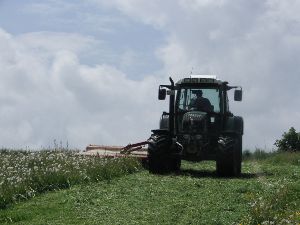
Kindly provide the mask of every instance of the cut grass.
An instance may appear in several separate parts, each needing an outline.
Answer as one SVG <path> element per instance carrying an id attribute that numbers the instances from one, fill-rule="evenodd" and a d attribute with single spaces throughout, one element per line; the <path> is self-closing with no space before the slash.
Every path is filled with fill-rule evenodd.
<path id="1" fill-rule="evenodd" d="M 241 177 L 228 179 L 217 177 L 215 171 L 215 162 L 192 163 L 184 162 L 180 173 L 163 176 L 152 175 L 145 171 L 105 181 L 74 186 L 67 190 L 52 192 L 39 196 L 25 202 L 21 202 L 6 210 L 0 210 L 0 223 L 7 224 L 143 224 L 269 224 L 299 224 L 300 220 L 299 179 L 299 164 L 291 164 L 284 160 L 276 163 L 271 159 L 256 161 L 251 160 L 243 163 L 243 173 Z"/>

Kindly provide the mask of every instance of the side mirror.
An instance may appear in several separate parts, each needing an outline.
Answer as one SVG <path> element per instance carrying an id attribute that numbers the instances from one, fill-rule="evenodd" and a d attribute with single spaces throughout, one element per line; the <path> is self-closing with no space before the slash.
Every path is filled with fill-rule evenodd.
<path id="1" fill-rule="evenodd" d="M 166 96 L 166 89 L 163 89 L 159 88 L 158 97 L 159 100 L 165 100 Z"/>
<path id="2" fill-rule="evenodd" d="M 242 101 L 242 89 L 238 90 L 235 90 L 234 93 L 234 100 L 237 101 Z"/>

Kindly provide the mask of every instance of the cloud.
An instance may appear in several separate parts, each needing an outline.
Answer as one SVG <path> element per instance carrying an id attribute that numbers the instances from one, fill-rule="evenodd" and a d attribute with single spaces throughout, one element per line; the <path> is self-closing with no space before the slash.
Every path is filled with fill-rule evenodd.
<path id="1" fill-rule="evenodd" d="M 170 0 L 166 0 L 162 2 L 156 1 L 150 1 L 128 0 L 115 0 L 111 1 L 97 0 L 89 0 L 89 2 L 93 3 L 102 7 L 117 9 L 137 21 L 142 20 L 146 24 L 154 25 L 158 27 L 162 27 L 168 22 L 168 18 L 165 13 L 165 9 L 174 3 Z"/>
<path id="2" fill-rule="evenodd" d="M 0 29 L 0 63 L 2 70 L 0 78 L 1 95 L 0 124 L 2 128 L 0 134 L 1 146 L 6 147 L 44 147 L 53 146 L 53 140 L 62 141 L 66 145 L 67 140 L 71 147 L 82 148 L 90 143 L 111 144 L 126 144 L 131 141 L 137 141 L 147 139 L 151 129 L 156 127 L 159 115 L 149 110 L 149 105 L 155 109 L 156 93 L 158 82 L 154 77 L 149 76 L 139 81 L 132 81 L 121 71 L 110 65 L 104 64 L 93 66 L 84 65 L 80 61 L 79 56 L 82 52 L 91 50 L 95 41 L 89 37 L 72 34 L 42 32 L 16 36 Z"/>
<path id="3" fill-rule="evenodd" d="M 298 96 L 300 96 L 298 85 L 300 81 L 299 57 L 300 49 L 300 17 L 298 12 L 300 8 L 299 1 L 260 0 L 250 1 L 235 1 L 221 0 L 217 1 L 201 0 L 182 0 L 169 2 L 165 0 L 162 5 L 159 0 L 150 2 L 130 0 L 124 1 L 114 0 L 109 3 L 129 17 L 149 25 L 149 24 L 167 34 L 166 44 L 156 51 L 163 64 L 162 74 L 175 74 L 173 78 L 177 79 L 187 74 L 192 70 L 197 73 L 207 74 L 218 74 L 220 78 L 227 80 L 233 84 L 241 84 L 244 89 L 244 101 L 240 104 L 232 103 L 232 111 L 244 116 L 245 122 L 245 148 L 263 147 L 272 148 L 276 138 L 280 138 L 281 134 L 291 126 L 300 127 Z M 151 5 L 161 6 L 157 9 Z"/>
<path id="4" fill-rule="evenodd" d="M 146 139 L 150 134 L 150 130 L 157 127 L 158 119 L 163 108 L 167 109 L 167 103 L 156 102 L 157 84 L 167 82 L 170 75 L 176 80 L 193 72 L 203 74 L 218 74 L 220 78 L 243 86 L 245 100 L 241 103 L 231 103 L 231 111 L 245 118 L 245 129 L 244 144 L 245 148 L 263 147 L 272 148 L 275 139 L 292 126 L 300 128 L 300 107 L 298 103 L 300 76 L 299 77 L 300 30 L 299 1 L 261 0 L 246 1 L 212 0 L 145 1 L 129 0 L 90 0 L 82 4 L 61 4 L 57 1 L 36 4 L 32 9 L 36 14 L 42 8 L 49 8 L 47 16 L 56 18 L 66 26 L 70 21 L 61 15 L 70 13 L 74 9 L 84 8 L 83 12 L 72 18 L 71 24 L 88 24 L 92 21 L 97 21 L 103 29 L 88 35 L 86 30 L 80 30 L 81 34 L 76 33 L 51 31 L 31 32 L 20 35 L 15 35 L 0 29 L 0 64 L 2 71 L 0 78 L 0 102 L 2 106 L 0 110 L 0 126 L 7 128 L 0 131 L 0 139 L 3 146 L 20 146 L 33 145 L 38 147 L 51 144 L 53 139 L 68 141 L 72 146 L 81 147 L 89 143 L 114 144 L 122 144 Z M 140 29 L 131 36 L 127 29 L 138 25 Z M 138 76 L 132 77 L 129 72 L 133 66 Z M 150 38 L 147 32 L 150 28 L 155 31 Z M 153 66 L 148 62 L 156 60 L 160 62 Z M 101 12 L 99 18 L 94 14 L 97 9 Z M 110 15 L 118 20 L 106 20 Z M 162 39 L 154 39 L 156 35 L 161 35 Z M 143 46 L 147 47 L 147 53 L 143 53 Z M 159 71 L 154 71 L 157 65 L 161 67 Z M 98 24 L 94 23 L 90 26 L 83 26 L 91 28 Z M 126 21 L 117 26 L 117 21 Z M 107 40 L 102 39 L 105 32 Z M 142 39 L 148 40 L 144 42 L 138 42 Z"/>

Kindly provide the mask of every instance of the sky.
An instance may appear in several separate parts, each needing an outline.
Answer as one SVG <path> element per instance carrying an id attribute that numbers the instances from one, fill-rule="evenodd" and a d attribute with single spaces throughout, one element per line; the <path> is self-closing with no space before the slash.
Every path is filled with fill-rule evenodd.
<path id="1" fill-rule="evenodd" d="M 162 111 L 168 110 L 168 101 L 157 101 L 158 84 L 167 84 L 170 76 L 175 80 L 194 74 L 217 74 L 219 78 L 243 87 L 243 102 L 230 102 L 231 112 L 244 117 L 244 149 L 262 148 L 268 150 L 275 148 L 274 141 L 292 126 L 299 132 L 300 128 L 300 105 L 298 99 L 300 95 L 300 0 L 283 0 L 163 0 L 84 0 L 65 1 L 53 0 L 0 0 L 0 148 L 26 148 L 35 149 L 51 147 L 58 143 L 66 147 L 82 149 L 89 144 L 124 145 L 145 140 L 150 136 L 152 129 L 157 129 Z"/>

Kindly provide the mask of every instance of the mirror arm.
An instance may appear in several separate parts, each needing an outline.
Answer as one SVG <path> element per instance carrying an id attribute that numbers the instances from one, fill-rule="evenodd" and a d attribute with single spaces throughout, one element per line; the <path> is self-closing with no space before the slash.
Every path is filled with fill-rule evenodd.
<path id="1" fill-rule="evenodd" d="M 242 87 L 240 86 L 227 86 L 227 90 L 235 89 L 240 88 L 242 91 Z"/>
<path id="2" fill-rule="evenodd" d="M 171 83 L 171 87 L 174 87 L 174 82 L 172 78 L 170 76 L 169 79 Z"/>

